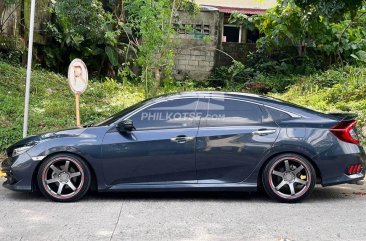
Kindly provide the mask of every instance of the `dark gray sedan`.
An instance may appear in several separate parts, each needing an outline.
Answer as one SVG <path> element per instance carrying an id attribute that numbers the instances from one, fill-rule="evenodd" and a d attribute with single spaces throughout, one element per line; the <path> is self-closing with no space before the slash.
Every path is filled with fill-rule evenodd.
<path id="1" fill-rule="evenodd" d="M 160 190 L 187 191 L 255 191 L 262 186 L 271 198 L 284 202 L 298 202 L 310 195 L 316 183 L 326 186 L 344 183 L 361 183 L 364 177 L 364 165 L 365 155 L 357 137 L 354 116 L 343 114 L 325 114 L 267 97 L 249 94 L 216 92 L 189 92 L 162 96 L 144 101 L 128 108 L 100 123 L 79 128 L 28 137 L 11 146 L 7 150 L 8 158 L 2 163 L 2 170 L 6 173 L 7 179 L 3 185 L 12 190 L 29 192 L 39 190 L 47 197 L 56 201 L 74 201 L 80 199 L 91 189 L 102 192 L 119 191 L 155 191 Z"/>

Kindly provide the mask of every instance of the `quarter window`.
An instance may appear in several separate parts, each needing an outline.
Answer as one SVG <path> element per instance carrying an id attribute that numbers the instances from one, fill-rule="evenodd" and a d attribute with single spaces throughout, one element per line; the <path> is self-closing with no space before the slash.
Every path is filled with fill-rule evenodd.
<path id="1" fill-rule="evenodd" d="M 291 119 L 291 116 L 289 114 L 285 113 L 285 112 L 270 108 L 266 108 L 272 118 L 273 121 L 280 121 L 288 119 Z"/>
<path id="2" fill-rule="evenodd" d="M 196 114 L 195 110 L 197 106 L 198 100 L 197 98 L 184 98 L 186 99 L 173 100 L 169 100 L 155 104 L 137 113 L 130 118 L 133 122 L 136 130 L 158 129 L 181 128 L 186 128 L 195 126 L 197 124 L 195 116 Z"/>

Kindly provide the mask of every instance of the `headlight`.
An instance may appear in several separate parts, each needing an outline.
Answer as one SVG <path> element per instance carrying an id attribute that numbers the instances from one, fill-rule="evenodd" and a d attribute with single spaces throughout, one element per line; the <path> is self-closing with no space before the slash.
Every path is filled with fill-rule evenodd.
<path id="1" fill-rule="evenodd" d="M 14 157 L 22 154 L 33 147 L 34 146 L 23 146 L 25 147 L 20 147 L 13 150 L 12 155 L 12 157 Z"/>

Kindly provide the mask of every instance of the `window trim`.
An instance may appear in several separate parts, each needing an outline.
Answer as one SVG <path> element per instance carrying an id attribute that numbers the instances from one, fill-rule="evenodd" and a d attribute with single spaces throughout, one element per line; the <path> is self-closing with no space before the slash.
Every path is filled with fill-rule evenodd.
<path id="1" fill-rule="evenodd" d="M 265 108 L 269 108 L 286 113 L 287 114 L 292 118 L 296 119 L 301 118 L 303 118 L 303 116 L 288 111 L 280 108 L 275 107 L 270 105 L 257 102 L 240 98 L 241 97 L 227 97 L 220 95 L 207 95 L 199 97 L 199 100 L 204 99 L 208 99 L 209 101 L 212 99 L 225 99 L 239 101 L 257 105 L 260 109 L 262 113 L 262 122 L 263 120 L 264 111 L 266 111 Z M 206 126 L 203 127 L 206 128 L 210 128 L 212 127 Z M 207 106 L 207 112 L 209 111 L 208 104 Z M 237 125 L 233 126 L 226 126 L 229 127 L 236 127 Z M 251 126 L 249 125 L 243 125 L 240 127 L 247 126 Z M 221 126 L 216 126 L 218 127 L 213 127 L 216 128 Z M 200 125 L 201 123 L 201 118 L 200 120 Z M 263 124 L 263 123 L 264 122 L 260 123 Z"/>
<path id="2" fill-rule="evenodd" d="M 229 42 L 226 40 L 225 42 L 221 41 L 221 42 L 226 43 L 242 43 L 242 36 L 243 26 L 239 25 L 240 26 L 233 24 L 223 24 L 222 38 L 223 40 L 223 37 L 227 37 L 224 35 L 224 31 L 225 27 L 235 27 L 239 28 L 239 37 L 238 42 Z"/>
<path id="3" fill-rule="evenodd" d="M 263 104 L 264 107 L 273 109 L 279 111 L 283 112 L 291 116 L 291 118 L 301 118 L 304 117 L 298 114 L 293 113 L 279 108 L 268 105 Z"/>
<path id="4" fill-rule="evenodd" d="M 243 98 L 237 97 L 226 97 L 222 95 L 213 94 L 209 94 L 204 96 L 199 97 L 200 99 L 207 98 L 222 98 L 235 100 L 242 101 L 250 103 L 259 105 L 270 108 L 287 113 L 288 114 L 293 118 L 303 118 L 303 116 L 299 114 L 294 113 L 280 108 L 272 106 L 271 105 L 258 102 L 250 100 L 243 99 L 244 97 Z"/>
<path id="5" fill-rule="evenodd" d="M 199 96 L 193 97 L 195 96 L 177 97 L 176 95 L 176 97 L 164 99 L 145 105 L 129 113 L 121 118 L 117 121 L 112 124 L 113 127 L 115 127 L 119 122 L 130 118 L 137 114 L 137 113 L 146 109 L 154 105 L 159 104 L 163 102 L 178 100 L 187 99 L 194 99 L 197 101 L 197 105 L 200 98 Z M 193 126 L 182 127 L 178 128 L 174 127 L 160 128 L 146 128 L 138 130 L 134 130 L 137 131 L 150 131 L 148 130 L 154 131 L 159 130 L 178 129 L 183 129 L 198 128 L 199 123 L 198 122 L 197 127 Z M 196 104 L 196 109 L 194 110 L 196 113 L 197 106 Z M 193 124 L 195 121 L 196 120 L 193 120 Z"/>

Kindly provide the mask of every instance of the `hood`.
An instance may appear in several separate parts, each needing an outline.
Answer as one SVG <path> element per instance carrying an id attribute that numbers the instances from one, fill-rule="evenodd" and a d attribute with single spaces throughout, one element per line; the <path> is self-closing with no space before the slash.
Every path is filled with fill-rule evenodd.
<path id="1" fill-rule="evenodd" d="M 14 149 L 19 147 L 28 146 L 32 146 L 44 141 L 51 139 L 63 137 L 67 137 L 78 136 L 82 134 L 87 128 L 72 128 L 74 129 L 69 129 L 53 132 L 36 135 L 33 135 L 25 138 L 19 141 L 7 148 L 6 152 L 8 156 L 10 156 Z"/>

